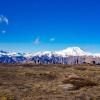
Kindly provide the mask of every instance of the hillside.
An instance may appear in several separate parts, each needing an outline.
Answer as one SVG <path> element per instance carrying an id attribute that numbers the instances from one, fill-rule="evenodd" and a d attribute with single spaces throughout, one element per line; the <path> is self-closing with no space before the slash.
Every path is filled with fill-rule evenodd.
<path id="1" fill-rule="evenodd" d="M 82 65 L 72 65 L 50 64 L 46 65 L 40 64 L 35 65 L 33 64 L 0 64 L 0 100 L 100 100 L 100 65 L 80 64 Z"/>

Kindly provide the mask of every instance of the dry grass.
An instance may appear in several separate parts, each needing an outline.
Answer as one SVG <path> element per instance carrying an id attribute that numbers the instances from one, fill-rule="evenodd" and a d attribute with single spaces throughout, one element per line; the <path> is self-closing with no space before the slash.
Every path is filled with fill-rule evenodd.
<path id="1" fill-rule="evenodd" d="M 78 66 L 74 68 L 77 70 L 84 71 L 88 69 L 86 67 Z"/>
<path id="2" fill-rule="evenodd" d="M 100 65 L 92 65 L 88 64 L 78 65 L 43 65 L 25 64 L 0 64 L 0 100 L 100 100 Z M 65 89 L 66 87 L 64 86 L 72 86 L 69 84 L 71 84 L 75 87 L 72 89 Z M 67 85 L 68 84 L 70 85 Z M 62 86 L 64 87 L 61 87 Z"/>
<path id="3" fill-rule="evenodd" d="M 63 84 L 72 84 L 77 88 L 75 89 L 79 89 L 83 87 L 88 87 L 97 86 L 97 83 L 93 82 L 95 81 L 92 81 L 89 79 L 78 77 L 80 78 L 76 77 L 72 77 L 72 78 L 65 79 L 63 82 Z"/>

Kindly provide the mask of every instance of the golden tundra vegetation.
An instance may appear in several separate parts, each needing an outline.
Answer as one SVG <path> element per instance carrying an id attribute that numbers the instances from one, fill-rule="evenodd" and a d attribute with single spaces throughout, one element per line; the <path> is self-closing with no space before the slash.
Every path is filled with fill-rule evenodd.
<path id="1" fill-rule="evenodd" d="M 36 64 L 38 65 L 32 64 L 0 64 L 0 100 L 100 100 L 100 65 L 85 64 L 79 65 L 62 65 L 60 64 L 48 65 Z"/>

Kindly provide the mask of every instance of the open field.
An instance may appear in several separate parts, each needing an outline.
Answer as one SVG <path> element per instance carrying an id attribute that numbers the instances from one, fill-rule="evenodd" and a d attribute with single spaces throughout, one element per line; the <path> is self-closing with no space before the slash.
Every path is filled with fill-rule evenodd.
<path id="1" fill-rule="evenodd" d="M 42 65 L 24 64 L 0 64 L 0 100 L 100 100 L 100 65 L 92 65 L 88 64 L 78 65 Z"/>

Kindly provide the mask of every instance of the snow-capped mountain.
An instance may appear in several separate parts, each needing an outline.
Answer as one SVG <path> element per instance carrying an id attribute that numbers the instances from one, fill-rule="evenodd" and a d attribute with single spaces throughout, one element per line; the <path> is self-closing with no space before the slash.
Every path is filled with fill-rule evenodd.
<path id="1" fill-rule="evenodd" d="M 0 62 L 6 63 L 10 63 L 21 62 L 27 59 L 22 55 L 24 54 L 13 52 L 6 52 L 1 50 L 0 53 Z"/>
<path id="2" fill-rule="evenodd" d="M 21 62 L 19 63 L 26 62 L 41 63 L 51 63 L 56 64 L 54 63 L 65 64 L 73 64 L 80 63 L 89 62 L 89 63 L 93 61 L 98 62 L 96 63 L 100 63 L 100 54 L 94 54 L 87 52 L 86 52 L 78 47 L 70 47 L 63 50 L 55 51 L 48 51 L 32 53 L 22 53 L 10 52 L 6 52 L 1 50 L 0 53 L 0 62 L 7 63 L 12 63 Z"/>
<path id="3" fill-rule="evenodd" d="M 88 56 L 86 55 L 91 55 L 91 54 L 82 50 L 78 47 L 71 47 L 67 48 L 63 50 L 56 52 L 59 54 L 63 56 L 86 56 L 84 55 Z"/>
<path id="4" fill-rule="evenodd" d="M 26 57 L 36 56 L 40 56 L 47 55 L 49 57 L 53 56 L 52 55 L 64 57 L 71 56 L 88 56 L 93 54 L 86 52 L 82 50 L 78 47 L 70 47 L 63 50 L 55 51 L 46 51 L 42 52 L 30 53 L 26 54 L 25 53 Z"/>

